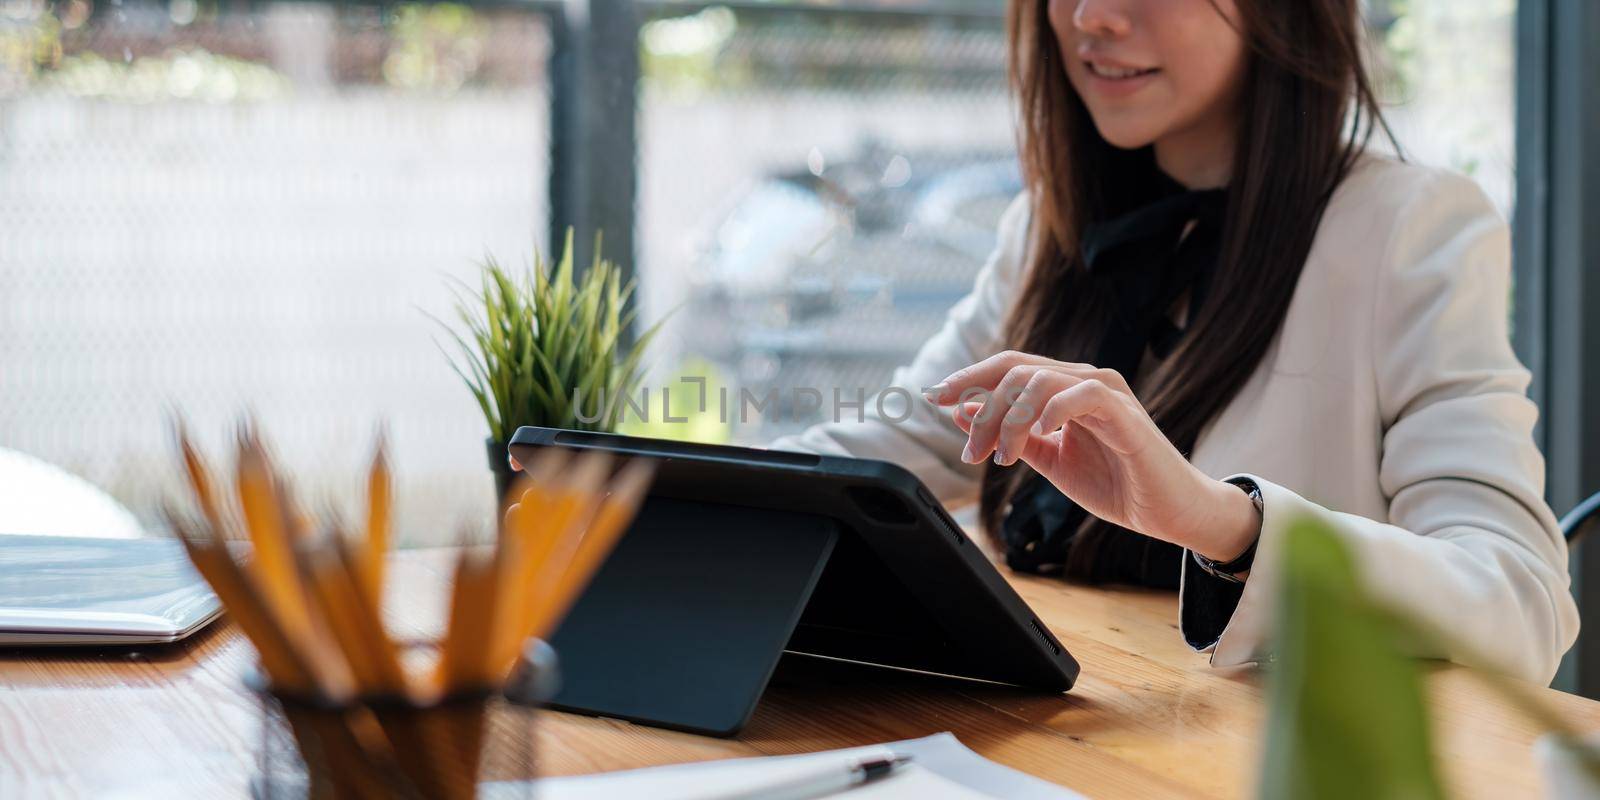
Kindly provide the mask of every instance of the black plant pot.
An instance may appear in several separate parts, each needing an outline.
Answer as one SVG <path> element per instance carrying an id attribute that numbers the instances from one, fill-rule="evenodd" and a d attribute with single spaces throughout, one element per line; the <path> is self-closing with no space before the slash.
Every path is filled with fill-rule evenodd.
<path id="1" fill-rule="evenodd" d="M 495 479 L 496 497 L 500 508 L 504 508 L 508 503 L 508 497 L 516 472 L 510 467 L 508 448 L 508 444 L 489 438 L 486 443 L 489 465 Z"/>

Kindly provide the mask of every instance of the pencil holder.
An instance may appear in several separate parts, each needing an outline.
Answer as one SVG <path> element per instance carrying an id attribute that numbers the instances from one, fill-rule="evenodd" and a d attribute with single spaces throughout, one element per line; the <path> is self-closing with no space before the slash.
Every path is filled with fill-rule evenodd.
<path id="1" fill-rule="evenodd" d="M 256 774 L 251 795 L 262 800 L 289 800 L 335 798 L 415 798 L 419 800 L 534 797 L 536 711 L 554 692 L 558 678 L 554 650 L 537 640 L 526 648 L 509 681 L 498 690 L 459 694 L 423 706 L 402 697 L 367 697 L 344 703 L 276 692 L 258 674 L 246 679 L 260 703 L 261 730 Z"/>

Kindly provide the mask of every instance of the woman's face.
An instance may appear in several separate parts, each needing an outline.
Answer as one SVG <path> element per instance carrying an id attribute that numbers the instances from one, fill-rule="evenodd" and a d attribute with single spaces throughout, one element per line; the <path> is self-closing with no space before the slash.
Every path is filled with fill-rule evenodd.
<path id="1" fill-rule="evenodd" d="M 1236 28 L 1237 8 L 1232 0 L 1049 0 L 1048 14 L 1064 58 L 1069 81 L 1088 108 L 1101 135 L 1114 146 L 1133 149 L 1174 137 L 1231 135 L 1236 114 L 1235 100 L 1245 67 L 1247 46 Z"/>

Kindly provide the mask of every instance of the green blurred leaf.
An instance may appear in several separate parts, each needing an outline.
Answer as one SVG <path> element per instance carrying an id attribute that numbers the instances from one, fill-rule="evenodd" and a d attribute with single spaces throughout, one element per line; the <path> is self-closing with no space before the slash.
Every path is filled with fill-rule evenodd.
<path id="1" fill-rule="evenodd" d="M 1325 524 L 1306 518 L 1292 524 L 1285 535 L 1275 639 L 1277 659 L 1270 678 L 1270 713 L 1260 792 L 1262 798 L 1339 798 L 1435 800 L 1444 796 L 1435 767 L 1418 663 L 1398 648 L 1400 632 L 1390 616 L 1371 605 L 1358 581 L 1355 565 L 1344 544 Z"/>

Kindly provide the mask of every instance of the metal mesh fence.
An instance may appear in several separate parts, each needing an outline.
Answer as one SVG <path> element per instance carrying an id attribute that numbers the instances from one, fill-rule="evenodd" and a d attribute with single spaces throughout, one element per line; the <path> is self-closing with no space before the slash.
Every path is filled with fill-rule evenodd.
<path id="1" fill-rule="evenodd" d="M 799 389 L 871 396 L 937 327 L 950 306 L 965 293 L 995 241 L 995 224 L 1019 186 L 1005 73 L 1005 39 L 1000 15 L 899 17 L 715 10 L 647 23 L 641 37 L 647 76 L 641 97 L 640 190 L 641 270 L 652 316 L 674 311 L 661 342 L 658 380 L 671 381 L 676 370 L 763 396 L 773 388 L 789 399 Z M 690 436 L 758 443 L 814 420 L 821 413 L 766 413 L 738 425 L 738 409 L 711 404 L 704 425 L 688 424 Z"/>
<path id="2" fill-rule="evenodd" d="M 313 503 L 341 489 L 351 496 L 380 420 L 392 434 L 406 540 L 449 540 L 453 522 L 487 511 L 492 494 L 476 407 L 435 348 L 430 314 L 448 316 L 447 276 L 473 277 L 474 262 L 488 250 L 513 263 L 525 259 L 546 231 L 547 27 L 539 15 L 508 10 L 477 12 L 457 6 L 371 8 L 289 3 L 198 19 L 193 3 L 156 6 L 109 6 L 77 19 L 75 6 L 35 7 L 31 19 L 6 21 L 7 68 L 0 87 L 0 444 L 52 461 L 108 489 L 147 520 L 176 471 L 165 417 L 180 408 L 217 456 L 240 413 L 254 413 Z"/>

